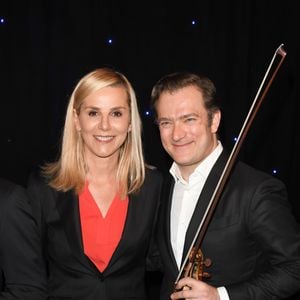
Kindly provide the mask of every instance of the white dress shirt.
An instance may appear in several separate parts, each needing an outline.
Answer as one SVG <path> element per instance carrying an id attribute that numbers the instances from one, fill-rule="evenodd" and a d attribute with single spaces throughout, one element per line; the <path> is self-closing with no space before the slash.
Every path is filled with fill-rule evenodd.
<path id="1" fill-rule="evenodd" d="M 171 211 L 171 243 L 174 255 L 179 269 L 181 265 L 186 232 L 195 208 L 200 194 L 207 178 L 212 168 L 224 148 L 219 140 L 218 144 L 214 151 L 201 162 L 190 176 L 188 181 L 184 180 L 176 163 L 174 161 L 170 169 L 170 172 L 174 178 L 175 182 L 172 202 Z M 229 299 L 226 289 L 223 287 L 218 288 L 221 300 Z M 225 291 L 225 298 L 224 294 Z"/>

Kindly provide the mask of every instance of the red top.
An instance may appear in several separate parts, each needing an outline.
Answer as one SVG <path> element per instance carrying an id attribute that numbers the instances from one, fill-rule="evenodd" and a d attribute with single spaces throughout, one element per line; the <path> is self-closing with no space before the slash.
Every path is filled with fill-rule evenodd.
<path id="1" fill-rule="evenodd" d="M 123 230 L 126 218 L 128 205 L 128 198 L 122 201 L 117 194 L 114 198 L 105 217 L 102 216 L 102 214 L 88 188 L 88 184 L 86 184 L 84 190 L 79 196 L 79 204 L 81 225 L 83 241 L 84 252 L 102 273 L 106 268 L 120 240 Z"/>

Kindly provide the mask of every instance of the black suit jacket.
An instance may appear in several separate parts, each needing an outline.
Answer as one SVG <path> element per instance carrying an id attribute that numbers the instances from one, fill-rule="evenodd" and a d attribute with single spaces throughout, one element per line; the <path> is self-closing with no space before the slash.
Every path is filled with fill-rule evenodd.
<path id="1" fill-rule="evenodd" d="M 231 300 L 264 299 L 284 299 L 300 289 L 300 232 L 299 225 L 291 213 L 285 187 L 282 182 L 262 172 L 256 170 L 242 163 L 238 163 L 234 168 L 205 235 L 201 248 L 204 255 L 212 260 L 212 265 L 206 270 L 212 276 L 206 282 L 216 287 L 225 286 Z M 164 229 L 158 232 L 159 246 L 164 266 L 164 277 L 161 292 L 161 299 L 168 299 L 174 287 L 174 283 L 179 271 L 176 264 L 170 241 L 170 213 L 172 194 L 174 183 L 173 177 L 169 175 L 164 185 L 162 199 L 162 206 L 159 218 L 159 228 Z M 186 234 L 183 258 L 186 256 L 206 208 L 225 165 L 228 155 L 223 151 L 210 173 L 198 201 Z"/>
<path id="2" fill-rule="evenodd" d="M 25 191 L 23 188 L 3 179 L 0 179 L 0 268 L 1 272 L 0 283 L 0 299 L 34 300 L 46 299 L 46 275 L 42 258 L 41 247 L 37 227 L 34 221 L 29 203 L 28 203 Z"/>
<path id="3" fill-rule="evenodd" d="M 39 178 L 33 176 L 29 181 L 28 190 L 34 211 L 43 239 L 44 251 L 48 266 L 49 278 L 49 299 L 108 300 L 123 299 L 145 299 L 145 276 L 146 260 L 151 240 L 153 235 L 162 182 L 162 177 L 157 170 L 147 170 L 145 182 L 138 194 L 130 196 L 127 216 L 121 240 L 114 253 L 109 264 L 102 274 L 84 253 L 83 249 L 78 202 L 78 197 L 72 192 L 58 192 L 52 189 Z"/>

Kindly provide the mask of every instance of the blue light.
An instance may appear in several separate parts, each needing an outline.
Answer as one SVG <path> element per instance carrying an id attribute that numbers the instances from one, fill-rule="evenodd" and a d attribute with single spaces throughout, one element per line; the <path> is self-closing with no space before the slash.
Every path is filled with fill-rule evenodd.
<path id="1" fill-rule="evenodd" d="M 3 24 L 5 23 L 5 19 L 1 17 L 0 19 L 0 23 Z"/>
<path id="2" fill-rule="evenodd" d="M 192 20 L 192 25 L 195 25 L 196 23 L 196 21 L 194 20 Z"/>
<path id="3" fill-rule="evenodd" d="M 278 173 L 279 172 L 275 169 L 273 169 L 272 172 L 274 175 Z"/>
<path id="4" fill-rule="evenodd" d="M 238 138 L 236 136 L 235 138 L 234 136 L 233 141 L 236 142 Z"/>
<path id="5" fill-rule="evenodd" d="M 113 40 L 112 39 L 108 39 L 108 44 L 112 44 L 113 42 Z"/>
<path id="6" fill-rule="evenodd" d="M 148 116 L 150 116 L 150 111 L 145 111 L 145 115 Z"/>

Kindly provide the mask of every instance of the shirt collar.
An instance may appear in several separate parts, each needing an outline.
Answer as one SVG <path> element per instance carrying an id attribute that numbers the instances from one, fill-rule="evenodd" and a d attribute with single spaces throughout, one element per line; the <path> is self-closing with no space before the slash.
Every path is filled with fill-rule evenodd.
<path id="1" fill-rule="evenodd" d="M 199 164 L 190 176 L 189 180 L 190 179 L 194 177 L 198 177 L 200 176 L 204 178 L 207 178 L 213 166 L 221 153 L 223 149 L 223 147 L 220 141 L 218 141 L 218 144 L 216 148 Z M 187 184 L 186 180 L 184 180 L 181 174 L 180 170 L 178 166 L 175 162 L 173 162 L 169 171 L 173 177 L 176 183 L 178 180 L 184 184 Z"/>

